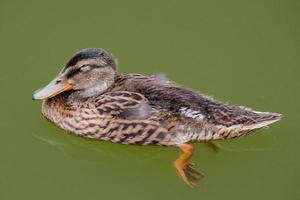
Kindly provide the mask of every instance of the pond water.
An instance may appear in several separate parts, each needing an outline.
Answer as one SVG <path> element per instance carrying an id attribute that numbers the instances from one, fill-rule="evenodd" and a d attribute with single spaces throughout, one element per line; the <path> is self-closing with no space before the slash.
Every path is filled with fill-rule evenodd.
<path id="1" fill-rule="evenodd" d="M 154 0 L 146 2 L 137 1 L 85 1 L 68 3 L 56 0 L 44 2 L 35 0 L 25 1 L 15 1 L 1 0 L 0 5 L 0 53 L 1 57 L 0 70 L 1 105 L 0 128 L 0 200 L 33 199 L 208 199 L 252 199 L 297 199 L 299 195 L 300 165 L 298 144 L 300 137 L 298 129 L 299 117 L 299 87 L 300 83 L 299 54 L 299 1 L 258 0 L 245 2 L 236 0 L 224 1 L 163 1 Z M 87 47 L 102 47 L 110 51 L 119 59 L 119 73 L 163 73 L 176 83 L 213 96 L 217 99 L 239 105 L 245 105 L 258 110 L 278 112 L 284 115 L 283 119 L 269 128 L 258 131 L 246 137 L 220 142 L 224 149 L 216 153 L 207 148 L 202 144 L 195 144 L 195 154 L 192 160 L 204 173 L 205 177 L 197 189 L 191 189 L 180 180 L 173 167 L 173 162 L 180 152 L 175 148 L 129 146 L 88 140 L 70 135 L 52 125 L 40 115 L 41 102 L 31 101 L 32 92 L 44 85 L 55 76 L 71 55 L 76 51 Z"/>

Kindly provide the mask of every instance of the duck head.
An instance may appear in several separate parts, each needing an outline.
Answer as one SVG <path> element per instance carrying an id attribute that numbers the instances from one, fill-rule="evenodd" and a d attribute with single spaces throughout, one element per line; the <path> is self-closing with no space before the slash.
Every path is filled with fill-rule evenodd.
<path id="1" fill-rule="evenodd" d="M 34 92 L 32 98 L 35 100 L 42 100 L 50 98 L 55 96 L 65 91 L 71 90 L 75 90 L 79 96 L 84 97 L 88 97 L 100 94 L 106 91 L 114 82 L 116 74 L 116 62 L 110 53 L 102 49 L 96 48 L 87 48 L 89 49 L 84 49 L 76 53 L 67 63 L 56 77 L 45 87 Z"/>

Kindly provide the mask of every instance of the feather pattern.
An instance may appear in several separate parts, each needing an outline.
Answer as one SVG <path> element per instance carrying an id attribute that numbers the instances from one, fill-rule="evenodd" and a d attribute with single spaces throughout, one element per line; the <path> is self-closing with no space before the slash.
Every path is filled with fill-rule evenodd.
<path id="1" fill-rule="evenodd" d="M 187 142 L 194 141 L 207 141 L 215 150 L 218 146 L 212 140 L 228 139 L 246 135 L 252 131 L 266 126 L 281 119 L 281 114 L 255 111 L 248 108 L 219 102 L 202 94 L 176 85 L 167 80 L 163 75 L 151 76 L 136 74 L 116 75 L 116 62 L 110 53 L 102 49 L 94 48 L 88 48 L 80 51 L 75 54 L 57 76 L 45 87 L 33 93 L 33 99 L 43 99 L 42 112 L 45 117 L 59 127 L 73 134 L 87 138 L 110 141 L 125 144 L 174 146 L 180 148 L 182 154 L 175 160 L 174 165 L 179 176 L 193 188 L 204 175 L 197 171 L 189 161 L 193 153 L 193 147 Z"/>
<path id="2" fill-rule="evenodd" d="M 263 127 L 280 119 L 280 114 L 257 112 L 241 107 L 220 103 L 210 98 L 190 90 L 185 89 L 172 84 L 168 81 L 160 78 L 159 81 L 156 76 L 147 76 L 136 74 L 118 75 L 113 86 L 108 92 L 101 95 L 88 98 L 82 101 L 77 101 L 71 98 L 71 92 L 66 92 L 59 95 L 44 102 L 43 109 L 43 113 L 48 119 L 64 129 L 75 134 L 89 138 L 104 140 L 127 144 L 154 145 L 177 145 L 191 141 L 205 141 L 232 138 L 244 135 L 253 130 Z"/>

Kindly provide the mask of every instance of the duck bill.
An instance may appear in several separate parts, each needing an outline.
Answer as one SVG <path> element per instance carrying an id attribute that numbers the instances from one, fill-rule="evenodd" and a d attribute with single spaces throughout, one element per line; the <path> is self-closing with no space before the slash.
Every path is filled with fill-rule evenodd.
<path id="1" fill-rule="evenodd" d="M 34 100 L 41 100 L 48 99 L 57 95 L 65 91 L 70 90 L 74 88 L 64 77 L 58 77 L 53 80 L 46 86 L 45 87 L 34 92 L 32 98 Z"/>

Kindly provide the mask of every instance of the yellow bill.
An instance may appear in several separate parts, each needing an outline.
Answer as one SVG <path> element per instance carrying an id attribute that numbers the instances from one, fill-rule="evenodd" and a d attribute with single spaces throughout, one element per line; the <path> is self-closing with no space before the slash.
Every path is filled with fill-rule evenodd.
<path id="1" fill-rule="evenodd" d="M 60 76 L 53 80 L 46 86 L 45 87 L 34 92 L 32 98 L 34 100 L 42 100 L 50 98 L 55 96 L 65 91 L 73 89 L 73 85 L 70 84 L 64 76 L 60 77 Z"/>

